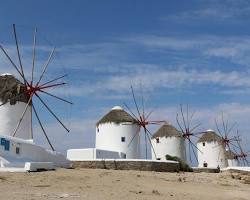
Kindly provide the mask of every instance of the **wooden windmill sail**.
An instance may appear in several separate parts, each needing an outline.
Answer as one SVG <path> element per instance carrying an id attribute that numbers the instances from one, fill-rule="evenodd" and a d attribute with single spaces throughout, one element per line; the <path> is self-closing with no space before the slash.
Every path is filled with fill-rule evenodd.
<path id="1" fill-rule="evenodd" d="M 37 29 L 35 29 L 33 39 L 32 59 L 31 60 L 32 62 L 31 77 L 29 81 L 27 75 L 26 77 L 27 72 L 24 68 L 16 30 L 15 24 L 13 24 L 13 31 L 15 42 L 18 61 L 18 64 L 16 64 L 2 44 L 0 44 L 0 48 L 7 59 L 18 74 L 20 76 L 21 88 L 18 95 L 14 96 L 16 98 L 20 96 L 24 96 L 27 100 L 26 99 L 26 104 L 20 116 L 20 119 L 14 128 L 12 136 L 16 137 L 21 124 L 22 124 L 23 120 L 28 108 L 31 108 L 31 117 L 30 119 L 31 123 L 31 127 L 32 139 L 33 137 L 33 130 L 32 125 L 34 115 L 37 120 L 46 139 L 52 150 L 55 150 L 49 139 L 42 122 L 39 116 L 39 114 L 34 103 L 34 99 L 36 98 L 47 112 L 51 114 L 58 123 L 69 133 L 69 130 L 53 110 L 41 96 L 41 94 L 51 97 L 57 100 L 62 101 L 69 104 L 73 103 L 56 95 L 48 91 L 50 89 L 59 87 L 67 84 L 61 80 L 67 75 L 57 76 L 50 80 L 44 81 L 44 77 L 48 69 L 49 64 L 53 58 L 56 48 L 54 47 L 51 51 L 47 59 L 43 65 L 41 69 L 41 73 L 36 79 L 34 75 L 34 71 L 36 66 L 36 60 L 37 50 L 36 46 L 37 40 L 36 36 L 37 34 Z M 14 100 L 10 97 L 4 102 L 0 106 L 3 106 L 8 103 Z"/>
<path id="2" fill-rule="evenodd" d="M 245 151 L 242 146 L 242 139 L 241 139 L 238 131 L 237 129 L 237 134 L 236 139 L 235 137 L 237 143 L 238 149 L 237 151 L 234 147 L 235 155 L 236 155 L 235 158 L 245 166 L 249 166 L 250 164 L 249 160 L 248 162 L 248 157 L 250 157 L 250 151 Z"/>
<path id="3" fill-rule="evenodd" d="M 162 125 L 166 123 L 167 122 L 163 120 L 153 121 L 155 120 L 150 120 L 150 117 L 153 111 L 154 110 L 150 111 L 152 112 L 146 113 L 144 98 L 142 88 L 141 89 L 141 107 L 137 106 L 139 105 L 136 99 L 135 93 L 133 87 L 132 85 L 131 88 L 131 92 L 133 100 L 137 113 L 136 115 L 129 106 L 125 103 L 124 104 L 130 114 L 136 119 L 136 123 L 137 123 L 139 127 L 137 131 L 134 135 L 134 136 L 129 143 L 129 146 L 137 135 L 141 136 L 140 135 L 141 131 L 141 128 L 144 135 L 145 141 L 145 151 L 146 159 L 148 158 L 147 149 L 148 149 L 147 145 L 147 141 L 149 141 L 150 147 L 151 145 L 153 151 L 156 157 L 156 154 L 150 138 L 154 136 L 153 135 L 149 130 L 148 126 L 151 125 Z"/>
<path id="4" fill-rule="evenodd" d="M 203 133 L 201 132 L 196 132 L 197 129 L 201 124 L 192 125 L 195 112 L 189 113 L 189 107 L 190 106 L 186 105 L 186 109 L 184 109 L 182 103 L 180 106 L 180 113 L 177 113 L 176 120 L 179 128 L 181 132 L 181 136 L 179 137 L 183 137 L 186 142 L 188 143 L 189 155 L 189 159 L 192 164 L 192 160 L 191 153 L 192 151 L 195 158 L 197 162 L 198 161 L 197 154 L 196 156 L 195 149 L 196 149 L 202 153 L 200 149 L 198 149 L 196 145 L 192 142 L 192 138 L 199 138 L 199 135 Z M 187 157 L 187 155 L 184 156 Z M 186 155 L 186 150 L 185 153 Z"/>
<path id="5" fill-rule="evenodd" d="M 221 138 L 221 143 L 226 151 L 231 151 L 231 147 L 235 147 L 238 148 L 235 142 L 237 142 L 237 138 L 235 136 L 231 136 L 231 134 L 237 123 L 233 123 L 232 125 L 229 125 L 229 119 L 225 120 L 224 114 L 223 112 L 221 113 L 220 126 L 217 119 L 215 119 L 215 122 L 216 128 Z"/>

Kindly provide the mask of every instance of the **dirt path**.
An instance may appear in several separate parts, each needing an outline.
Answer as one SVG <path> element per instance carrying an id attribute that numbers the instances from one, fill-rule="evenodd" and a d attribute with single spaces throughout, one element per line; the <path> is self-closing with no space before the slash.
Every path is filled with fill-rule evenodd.
<path id="1" fill-rule="evenodd" d="M 229 173 L 212 174 L 200 173 L 165 173 L 151 172 L 129 171 L 121 171 L 93 169 L 81 169 L 69 170 L 61 169 L 56 171 L 35 173 L 0 173 L 0 199 L 8 200 L 13 199 L 22 200 L 61 199 L 77 200 L 82 199 L 105 200 L 116 199 L 120 200 L 137 199 L 149 200 L 160 199 L 178 199 L 182 200 L 187 199 L 208 200 L 223 199 L 228 200 L 232 199 L 237 200 L 246 200 L 250 199 L 250 176 L 246 175 L 243 177 Z"/>

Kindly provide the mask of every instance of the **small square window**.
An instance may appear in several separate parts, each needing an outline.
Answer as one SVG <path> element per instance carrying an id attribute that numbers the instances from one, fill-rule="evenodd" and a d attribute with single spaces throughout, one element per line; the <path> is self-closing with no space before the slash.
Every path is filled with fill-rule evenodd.
<path id="1" fill-rule="evenodd" d="M 205 146 L 205 142 L 203 142 L 203 146 Z"/>
<path id="2" fill-rule="evenodd" d="M 159 143 L 159 138 L 156 138 L 156 143 Z"/>
<path id="3" fill-rule="evenodd" d="M 125 137 L 121 137 L 121 142 L 125 142 L 126 138 L 125 140 Z"/>
<path id="4" fill-rule="evenodd" d="M 208 164 L 204 162 L 203 165 L 203 167 L 207 167 L 208 165 Z"/>
<path id="5" fill-rule="evenodd" d="M 157 160 L 161 160 L 161 158 L 157 158 Z"/>
<path id="6" fill-rule="evenodd" d="M 18 147 L 16 147 L 16 154 L 20 154 L 20 148 Z"/>

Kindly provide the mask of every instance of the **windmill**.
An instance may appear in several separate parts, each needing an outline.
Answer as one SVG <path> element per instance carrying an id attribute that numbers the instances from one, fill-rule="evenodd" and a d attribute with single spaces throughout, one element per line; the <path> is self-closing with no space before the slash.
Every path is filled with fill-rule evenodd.
<path id="1" fill-rule="evenodd" d="M 241 145 L 242 140 L 239 135 L 238 130 L 237 131 L 237 137 L 236 135 L 235 139 L 237 143 L 238 149 L 238 153 L 236 153 L 236 158 L 237 160 L 242 162 L 244 166 L 249 166 L 250 163 L 249 162 L 246 158 L 250 156 L 250 151 L 245 152 L 242 147 L 242 143 Z M 235 152 L 237 152 L 236 150 Z"/>
<path id="2" fill-rule="evenodd" d="M 152 110 L 148 113 L 146 113 L 145 104 L 142 87 L 140 88 L 141 90 L 141 110 L 139 107 L 136 98 L 133 86 L 131 86 L 131 92 L 133 100 L 137 113 L 136 115 L 129 106 L 125 103 L 124 104 L 130 114 L 135 118 L 139 128 L 137 130 L 133 137 L 130 141 L 128 145 L 129 146 L 133 141 L 136 136 L 139 135 L 140 138 L 141 129 L 143 130 L 145 142 L 145 151 L 146 159 L 148 158 L 147 151 L 148 147 L 147 146 L 147 141 L 149 141 L 150 145 L 151 146 L 155 156 L 156 156 L 156 154 L 150 139 L 154 135 L 149 131 L 148 126 L 151 125 L 161 125 L 166 123 L 167 122 L 162 120 L 158 121 L 154 121 L 149 119 L 154 110 Z"/>
<path id="3" fill-rule="evenodd" d="M 53 151 L 55 150 L 49 139 L 41 120 L 38 112 L 34 104 L 34 99 L 39 102 L 65 130 L 69 133 L 69 130 L 53 110 L 40 95 L 43 94 L 57 100 L 64 102 L 68 104 L 72 104 L 73 103 L 56 95 L 48 91 L 50 89 L 59 87 L 67 84 L 61 80 L 67 75 L 58 76 L 50 80 L 44 81 L 44 77 L 47 71 L 49 65 L 54 55 L 56 48 L 55 50 L 55 46 L 51 51 L 46 61 L 43 65 L 41 69 L 41 73 L 36 80 L 34 73 L 36 62 L 36 58 L 37 54 L 36 49 L 37 38 L 36 37 L 37 33 L 37 29 L 34 30 L 33 41 L 32 58 L 32 62 L 31 77 L 29 81 L 25 73 L 20 49 L 15 24 L 13 24 L 13 31 L 15 42 L 18 61 L 18 64 L 16 64 L 1 43 L 0 48 L 3 53 L 12 66 L 21 78 L 21 86 L 18 96 L 23 96 L 27 99 L 26 104 L 20 116 L 20 118 L 12 134 L 13 137 L 17 137 L 18 131 L 22 123 L 27 110 L 31 109 L 31 115 L 30 119 L 31 125 L 31 137 L 33 140 L 33 130 L 32 126 L 33 122 L 33 117 L 35 116 L 44 135 L 49 145 Z M 0 106 L 3 106 L 12 101 L 11 97 L 5 102 L 3 102 Z"/>
<path id="4" fill-rule="evenodd" d="M 184 109 L 182 104 L 180 104 L 180 113 L 177 113 L 176 118 L 177 123 L 179 128 L 181 132 L 181 136 L 184 140 L 188 142 L 189 155 L 189 159 L 192 164 L 191 151 L 192 149 L 192 151 L 197 162 L 198 160 L 198 159 L 195 152 L 195 148 L 202 153 L 200 149 L 198 149 L 196 145 L 193 143 L 191 139 L 194 138 L 199 138 L 198 134 L 199 135 L 203 133 L 201 132 L 195 132 L 196 129 L 201 125 L 200 123 L 196 125 L 192 125 L 192 122 L 195 112 L 189 113 L 189 107 L 187 103 L 186 108 L 187 109 Z M 186 154 L 186 150 L 185 153 Z M 184 156 L 186 157 L 186 155 Z"/>
<path id="5" fill-rule="evenodd" d="M 237 145 L 234 144 L 235 141 L 236 143 L 238 139 L 236 137 L 232 136 L 230 136 L 231 133 L 235 127 L 237 123 L 233 123 L 230 127 L 228 119 L 226 121 L 224 118 L 224 114 L 222 111 L 221 116 L 221 123 L 220 127 L 217 119 L 215 119 L 215 122 L 216 128 L 221 138 L 221 143 L 226 151 L 231 151 L 231 146 L 238 148 Z"/>

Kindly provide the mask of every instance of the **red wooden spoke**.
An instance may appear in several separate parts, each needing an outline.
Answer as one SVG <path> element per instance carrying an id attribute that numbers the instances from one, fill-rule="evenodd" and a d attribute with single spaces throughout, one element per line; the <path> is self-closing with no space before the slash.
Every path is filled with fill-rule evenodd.
<path id="1" fill-rule="evenodd" d="M 68 84 L 64 82 L 62 83 L 61 83 L 50 85 L 39 87 L 40 86 L 36 87 L 40 90 L 54 87 L 61 86 L 66 84 Z"/>
<path id="2" fill-rule="evenodd" d="M 152 135 L 151 134 L 146 128 L 146 135 L 149 141 L 154 154 L 156 159 L 157 159 L 157 156 L 155 150 L 153 146 L 150 138 L 148 134 Z M 151 135 L 151 137 L 152 137 L 152 136 Z"/>
<path id="3" fill-rule="evenodd" d="M 148 121 L 151 123 L 158 123 L 162 124 L 163 123 L 167 123 L 167 121 L 159 120 L 161 121 Z"/>
<path id="4" fill-rule="evenodd" d="M 135 138 L 140 132 L 140 127 L 139 125 L 136 131 L 136 132 L 133 137 L 130 141 L 128 145 L 128 147 L 129 147 Z"/>
<path id="5" fill-rule="evenodd" d="M 31 85 L 33 83 L 34 77 L 34 72 L 35 64 L 36 50 L 36 36 L 37 30 L 36 27 L 34 31 L 33 42 L 33 53 L 32 62 L 32 66 L 31 81 Z"/>
<path id="6" fill-rule="evenodd" d="M 41 92 L 45 94 L 55 98 L 62 101 L 72 105 L 73 103 L 69 101 L 55 95 L 45 91 L 41 90 L 38 90 Z"/>
<path id="7" fill-rule="evenodd" d="M 69 130 L 62 122 L 57 116 L 49 107 L 42 99 L 37 93 L 36 94 L 35 92 L 36 98 L 37 96 L 40 101 L 45 107 L 48 111 L 49 112 L 53 115 L 51 116 L 55 116 L 54 117 L 62 126 L 68 133 L 69 131 Z"/>
<path id="8" fill-rule="evenodd" d="M 41 87 L 50 83 L 54 82 L 67 76 L 67 74 L 64 75 L 51 80 L 40 85 L 40 87 Z"/>
<path id="9" fill-rule="evenodd" d="M 40 82 L 42 79 L 46 71 L 51 60 L 53 56 L 55 51 L 55 47 L 54 47 L 49 56 L 47 61 L 46 62 L 43 66 L 43 70 L 36 85 L 37 87 L 40 83 Z"/>
<path id="10" fill-rule="evenodd" d="M 134 118 L 138 121 L 140 120 L 137 118 L 137 117 L 132 111 L 126 103 L 125 102 L 123 103 L 128 110 L 130 114 L 132 114 Z"/>
<path id="11" fill-rule="evenodd" d="M 34 106 L 35 105 L 32 105 L 35 115 L 41 128 L 44 135 L 45 136 L 48 143 L 53 151 L 55 151 L 55 150 L 49 139 L 45 130 L 40 119 L 36 110 Z"/>
<path id="12" fill-rule="evenodd" d="M 1 44 L 0 43 L 0 48 L 4 54 L 7 58 L 18 73 L 22 78 L 24 80 L 24 84 L 28 83 L 27 82 L 27 81 L 22 73 L 18 68 L 11 58 Z"/>
<path id="13" fill-rule="evenodd" d="M 22 77 L 24 77 L 24 72 L 22 64 L 20 52 L 18 42 L 16 31 L 15 24 L 13 24 L 13 31 L 15 40 L 16 46 L 18 57 L 19 64 L 21 71 Z M 25 83 L 25 78 L 24 81 Z"/>

